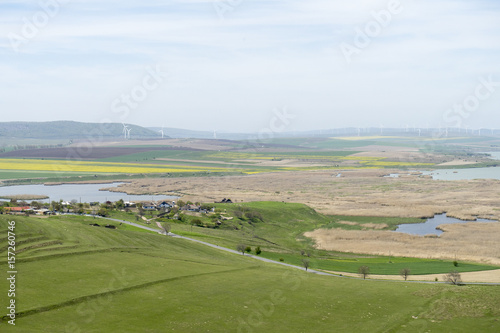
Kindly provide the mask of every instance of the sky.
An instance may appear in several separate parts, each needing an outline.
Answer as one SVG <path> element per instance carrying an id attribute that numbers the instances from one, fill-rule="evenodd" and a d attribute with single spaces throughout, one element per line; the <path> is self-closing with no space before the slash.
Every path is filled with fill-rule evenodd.
<path id="1" fill-rule="evenodd" d="M 500 128 L 500 0 L 266 0 L 39 0 L 1 0 L 0 5 L 0 97 L 1 121 L 38 121 L 69 120 L 89 122 L 119 122 L 151 127 L 163 126 L 199 130 L 234 132 L 273 132 L 313 130 L 347 127 L 437 127 Z"/>

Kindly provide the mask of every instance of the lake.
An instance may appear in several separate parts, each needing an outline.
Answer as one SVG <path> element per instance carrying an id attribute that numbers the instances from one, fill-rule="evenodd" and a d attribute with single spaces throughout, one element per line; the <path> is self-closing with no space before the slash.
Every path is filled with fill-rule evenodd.
<path id="1" fill-rule="evenodd" d="M 498 222 L 494 220 L 478 219 L 475 221 L 465 221 L 454 218 L 449 217 L 445 214 L 436 215 L 432 218 L 427 219 L 424 223 L 407 224 L 403 224 L 399 225 L 395 232 L 400 232 L 415 235 L 425 235 L 430 234 L 439 235 L 444 232 L 435 228 L 442 224 L 448 224 L 463 223 L 472 222 L 476 223 Z"/>
<path id="2" fill-rule="evenodd" d="M 124 183 L 111 183 L 107 184 L 67 184 L 46 186 L 44 185 L 28 185 L 8 186 L 0 187 L 0 196 L 14 195 L 31 194 L 46 195 L 50 199 L 40 200 L 36 200 L 42 202 L 57 201 L 61 200 L 66 201 L 76 200 L 79 202 L 96 202 L 117 201 L 121 199 L 125 201 L 143 201 L 174 200 L 178 197 L 163 195 L 129 195 L 125 193 L 105 191 L 99 191 L 99 189 L 104 188 L 116 187 Z M 29 202 L 32 200 L 26 200 Z"/>
<path id="3" fill-rule="evenodd" d="M 457 169 L 437 169 L 433 171 L 422 171 L 422 175 L 431 175 L 433 179 L 440 180 L 461 180 L 484 179 L 500 179 L 500 167 L 488 167 L 484 168 L 479 168 Z"/>

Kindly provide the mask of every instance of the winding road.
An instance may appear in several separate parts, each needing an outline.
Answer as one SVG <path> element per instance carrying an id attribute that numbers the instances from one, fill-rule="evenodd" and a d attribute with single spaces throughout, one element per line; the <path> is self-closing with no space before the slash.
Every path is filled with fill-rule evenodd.
<path id="1" fill-rule="evenodd" d="M 176 238 L 184 239 L 190 241 L 198 243 L 223 251 L 239 255 L 241 255 L 265 262 L 284 266 L 305 271 L 312 274 L 342 278 L 357 279 L 361 279 L 363 278 L 352 276 L 345 276 L 347 275 L 329 273 L 312 269 L 306 269 L 302 267 L 281 262 L 249 254 L 242 254 L 235 250 L 223 247 L 206 242 L 172 233 L 166 233 L 153 228 L 141 225 L 136 223 L 118 219 L 102 217 L 99 218 L 113 221 L 123 223 L 160 234 Z M 394 280 L 369 278 L 370 281 L 376 281 L 406 283 L 440 284 L 444 284 L 447 282 L 439 281 L 413 281 Z M 467 282 L 468 285 L 500 285 L 500 283 L 476 282 Z"/>

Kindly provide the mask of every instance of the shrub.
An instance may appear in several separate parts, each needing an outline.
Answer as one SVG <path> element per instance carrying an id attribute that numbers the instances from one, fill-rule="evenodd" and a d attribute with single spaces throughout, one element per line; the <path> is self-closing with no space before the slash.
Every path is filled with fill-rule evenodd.
<path id="1" fill-rule="evenodd" d="M 246 246 L 245 248 L 245 252 L 250 253 L 252 250 L 250 246 Z"/>
<path id="2" fill-rule="evenodd" d="M 279 258 L 280 262 L 284 262 L 284 258 Z"/>
<path id="3" fill-rule="evenodd" d="M 256 247 L 255 251 L 256 255 L 260 255 L 262 251 L 261 250 L 260 246 Z"/>
<path id="4" fill-rule="evenodd" d="M 197 218 L 195 219 L 194 219 L 190 222 L 194 225 L 201 226 L 203 224 L 201 220 Z"/>
<path id="5" fill-rule="evenodd" d="M 245 217 L 253 222 L 263 221 L 262 215 L 258 212 L 254 211 L 250 211 L 245 213 Z"/>
<path id="6" fill-rule="evenodd" d="M 456 267 L 458 267 L 458 261 L 454 260 L 456 261 L 453 261 L 453 265 Z"/>

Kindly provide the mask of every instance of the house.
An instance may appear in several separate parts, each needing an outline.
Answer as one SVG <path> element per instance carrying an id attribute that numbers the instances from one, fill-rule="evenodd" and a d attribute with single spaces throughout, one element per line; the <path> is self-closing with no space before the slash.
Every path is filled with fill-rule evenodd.
<path id="1" fill-rule="evenodd" d="M 156 204 L 152 203 L 148 203 L 150 204 L 143 204 L 142 207 L 144 210 L 153 211 L 151 210 L 156 210 L 157 208 Z"/>
<path id="2" fill-rule="evenodd" d="M 160 209 L 163 208 L 169 209 L 173 207 L 173 205 L 165 201 L 162 202 L 156 206 Z"/>
<path id="3" fill-rule="evenodd" d="M 186 210 L 195 212 L 199 212 L 200 210 L 200 206 L 196 205 L 186 205 L 187 209 Z"/>
<path id="4" fill-rule="evenodd" d="M 36 215 L 48 215 L 50 214 L 50 210 L 46 208 L 42 208 L 40 209 L 35 209 L 34 212 Z"/>
<path id="5" fill-rule="evenodd" d="M 125 202 L 124 203 L 125 207 L 136 207 L 136 203 L 127 201 Z"/>
<path id="6" fill-rule="evenodd" d="M 4 207 L 4 210 L 5 212 L 15 214 L 28 212 L 29 213 L 33 213 L 33 209 L 29 206 L 23 206 L 19 207 Z"/>

